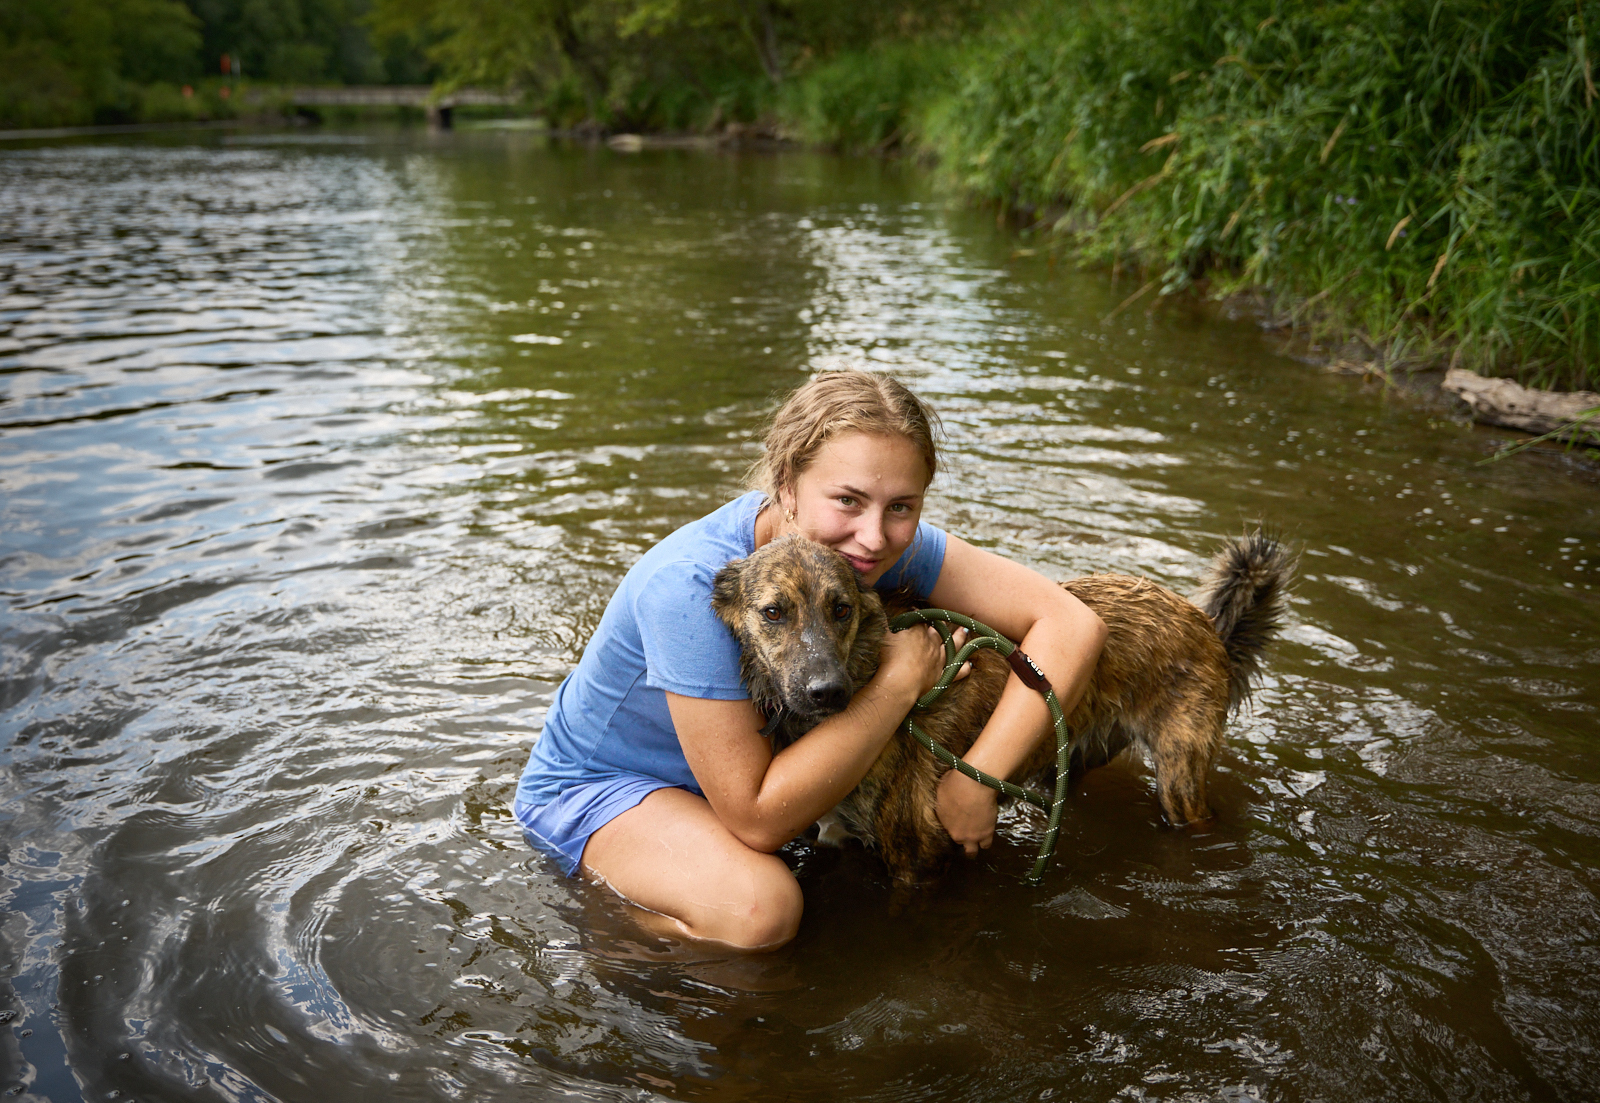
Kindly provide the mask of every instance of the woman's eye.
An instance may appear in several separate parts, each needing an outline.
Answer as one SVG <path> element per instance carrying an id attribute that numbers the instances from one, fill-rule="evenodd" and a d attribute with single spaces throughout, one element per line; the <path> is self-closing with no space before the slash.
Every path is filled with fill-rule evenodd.
<path id="1" fill-rule="evenodd" d="M 780 620 L 782 615 L 781 610 L 775 605 L 770 605 L 763 608 L 761 612 L 764 618 L 770 622 L 776 622 Z"/>
<path id="2" fill-rule="evenodd" d="M 854 608 L 849 604 L 841 602 L 835 605 L 834 610 L 834 614 L 837 620 L 848 620 Z"/>
<path id="3" fill-rule="evenodd" d="M 847 507 L 852 507 L 856 505 L 856 499 L 850 496 L 840 496 L 837 500 L 843 505 Z"/>
<path id="4" fill-rule="evenodd" d="M 905 513 L 909 511 L 909 506 L 905 503 L 893 503 L 890 507 L 891 511 L 901 513 Z"/>

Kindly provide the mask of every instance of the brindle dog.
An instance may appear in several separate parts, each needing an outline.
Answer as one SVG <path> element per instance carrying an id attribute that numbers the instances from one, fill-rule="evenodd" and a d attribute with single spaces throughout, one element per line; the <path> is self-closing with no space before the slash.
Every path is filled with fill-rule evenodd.
<path id="1" fill-rule="evenodd" d="M 1215 557 L 1192 603 L 1150 580 L 1118 575 L 1092 575 L 1062 583 L 1104 621 L 1109 631 L 1093 679 L 1068 720 L 1073 739 L 1072 774 L 1101 766 L 1130 746 L 1138 746 L 1153 768 L 1162 814 L 1174 826 L 1210 819 L 1206 775 L 1221 746 L 1226 715 L 1246 701 L 1264 649 L 1280 629 L 1294 558 L 1280 543 L 1258 532 L 1227 544 Z M 779 751 L 844 706 L 875 671 L 888 618 L 914 605 L 902 595 L 883 601 L 839 555 L 820 545 L 791 535 L 723 568 L 714 581 L 713 607 L 741 644 L 743 678 Z M 935 814 L 936 787 L 946 768 L 900 728 L 862 781 L 833 811 L 848 832 L 877 850 L 897 881 L 913 882 L 942 864 L 954 847 Z M 991 649 L 973 655 L 971 675 L 955 684 L 917 720 L 924 732 L 959 756 L 968 751 L 997 702 L 1011 670 Z M 1054 783 L 1054 740 L 1048 736 L 1018 774 L 1049 793 Z"/>

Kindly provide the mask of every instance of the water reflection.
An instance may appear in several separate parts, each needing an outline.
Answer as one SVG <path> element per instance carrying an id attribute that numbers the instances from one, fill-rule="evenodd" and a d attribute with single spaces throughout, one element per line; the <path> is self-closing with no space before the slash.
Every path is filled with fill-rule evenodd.
<path id="1" fill-rule="evenodd" d="M 1283 357 L 1249 324 L 1183 305 L 1105 319 L 1127 292 L 1023 256 L 987 216 L 946 206 L 914 167 L 869 161 L 552 148 L 521 134 L 437 139 L 365 135 L 44 146 L 0 154 L 0 587 L 5 601 L 1 784 L 7 1071 L 39 1097 L 278 1098 L 358 1092 L 390 1098 L 641 1098 L 973 1098 L 1585 1098 L 1600 1081 L 1596 1058 L 1597 689 L 1593 482 L 1531 461 L 1478 468 L 1488 440 L 1428 402 Z M 1022 885 L 1040 825 L 1025 809 L 1007 813 L 1004 846 L 926 890 L 895 894 L 863 853 L 792 849 L 809 909 L 799 939 L 778 956 L 740 961 L 644 942 L 604 893 L 563 880 L 520 842 L 506 804 L 554 683 L 570 668 L 625 567 L 655 540 L 734 494 L 770 398 L 820 366 L 887 365 L 935 400 L 950 431 L 953 466 L 931 509 L 951 529 L 1055 575 L 1125 569 L 1190 589 L 1215 539 L 1265 516 L 1306 547 L 1294 622 L 1213 780 L 1219 823 L 1193 836 L 1161 831 L 1143 770 L 1114 764 L 1075 793 L 1063 856 L 1039 892 Z"/>

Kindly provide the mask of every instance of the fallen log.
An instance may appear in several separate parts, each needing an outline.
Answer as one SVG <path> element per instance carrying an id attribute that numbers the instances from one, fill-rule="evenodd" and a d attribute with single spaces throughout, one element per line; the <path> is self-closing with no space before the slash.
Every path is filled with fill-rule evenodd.
<path id="1" fill-rule="evenodd" d="M 1476 421 L 1562 439 L 1585 442 L 1600 441 L 1600 392 L 1555 392 L 1530 389 L 1510 380 L 1484 377 L 1467 369 L 1453 368 L 1447 372 L 1442 384 L 1444 390 L 1462 399 L 1470 408 Z"/>

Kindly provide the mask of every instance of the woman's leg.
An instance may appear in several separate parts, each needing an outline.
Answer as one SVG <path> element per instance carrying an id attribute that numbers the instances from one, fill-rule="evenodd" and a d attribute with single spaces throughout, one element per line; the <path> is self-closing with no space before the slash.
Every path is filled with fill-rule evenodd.
<path id="1" fill-rule="evenodd" d="M 682 789 L 668 788 L 651 792 L 640 804 L 616 817 L 589 838 L 581 861 L 584 875 L 611 888 L 629 902 L 646 911 L 637 916 L 647 928 L 667 935 L 719 942 L 747 950 L 773 950 L 795 937 L 804 901 L 797 882 L 779 857 L 749 849 L 726 829 L 705 800 Z"/>

